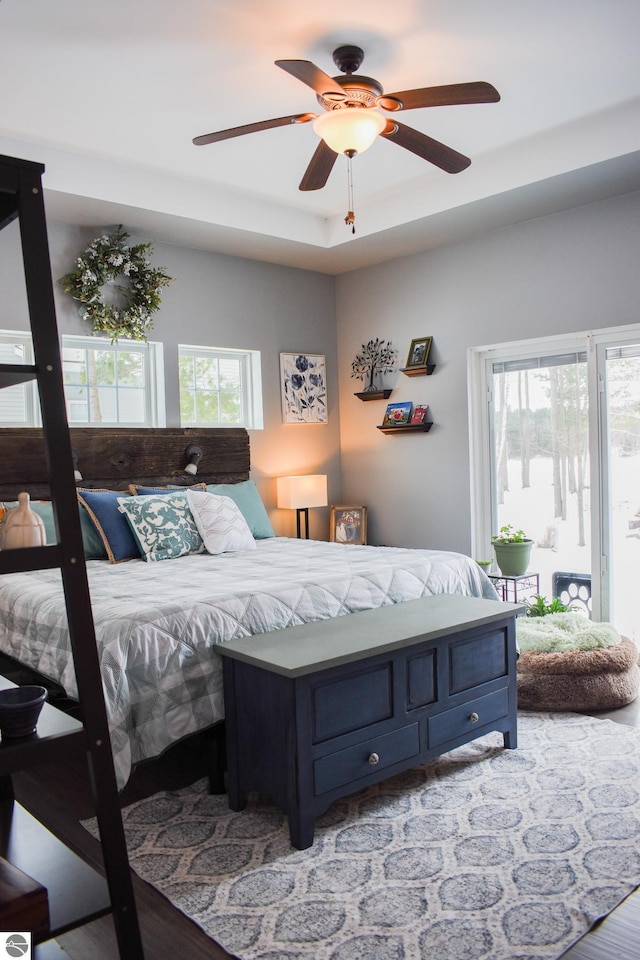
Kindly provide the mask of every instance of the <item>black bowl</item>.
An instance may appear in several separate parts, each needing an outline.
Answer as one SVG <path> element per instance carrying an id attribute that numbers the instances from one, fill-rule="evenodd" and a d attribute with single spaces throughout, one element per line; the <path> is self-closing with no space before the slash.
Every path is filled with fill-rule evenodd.
<path id="1" fill-rule="evenodd" d="M 3 738 L 11 738 L 27 736 L 35 732 L 38 718 L 47 697 L 47 691 L 44 687 L 36 685 L 26 685 L 0 690 L 0 731 Z"/>

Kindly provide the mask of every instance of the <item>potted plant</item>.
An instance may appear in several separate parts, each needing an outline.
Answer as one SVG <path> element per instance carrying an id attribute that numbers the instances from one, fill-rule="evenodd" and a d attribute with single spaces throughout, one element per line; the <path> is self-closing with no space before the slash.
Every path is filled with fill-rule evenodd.
<path id="1" fill-rule="evenodd" d="M 527 537 L 522 530 L 517 530 L 510 524 L 502 526 L 497 534 L 491 538 L 495 553 L 496 561 L 501 572 L 505 576 L 520 576 L 526 573 L 534 540 Z"/>

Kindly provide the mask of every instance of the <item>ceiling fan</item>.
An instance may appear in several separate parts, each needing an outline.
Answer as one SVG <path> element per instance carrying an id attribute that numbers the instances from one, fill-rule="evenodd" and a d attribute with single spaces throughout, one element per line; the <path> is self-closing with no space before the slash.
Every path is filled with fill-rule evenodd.
<path id="1" fill-rule="evenodd" d="M 275 64 L 314 90 L 325 113 L 306 112 L 239 126 L 196 137 L 192 143 L 200 146 L 276 127 L 313 121 L 314 130 L 321 138 L 299 186 L 300 191 L 317 190 L 325 186 L 339 153 L 344 153 L 350 158 L 367 148 L 379 135 L 413 153 L 449 173 L 458 173 L 472 163 L 468 157 L 414 129 L 382 115 L 378 108 L 395 114 L 403 110 L 427 107 L 494 102 L 501 100 L 498 91 L 489 83 L 480 81 L 428 87 L 386 94 L 378 80 L 356 73 L 364 58 L 364 51 L 356 45 L 342 45 L 333 52 L 333 61 L 344 76 L 331 77 L 308 60 L 276 60 Z"/>

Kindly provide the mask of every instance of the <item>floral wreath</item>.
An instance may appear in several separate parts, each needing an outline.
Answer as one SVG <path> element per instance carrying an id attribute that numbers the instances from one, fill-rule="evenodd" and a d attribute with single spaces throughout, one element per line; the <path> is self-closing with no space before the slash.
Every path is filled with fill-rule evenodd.
<path id="1" fill-rule="evenodd" d="M 136 340 L 145 340 L 153 322 L 153 314 L 161 305 L 160 290 L 173 280 L 160 269 L 149 265 L 148 253 L 152 251 L 151 243 L 128 246 L 129 235 L 120 225 L 114 233 L 96 238 L 76 260 L 76 268 L 59 279 L 63 289 L 81 303 L 80 317 L 93 323 L 93 333 L 108 333 L 112 343 L 121 336 Z M 103 299 L 103 286 L 114 283 L 122 276 L 129 282 L 125 285 L 117 284 L 125 305 L 107 304 Z"/>

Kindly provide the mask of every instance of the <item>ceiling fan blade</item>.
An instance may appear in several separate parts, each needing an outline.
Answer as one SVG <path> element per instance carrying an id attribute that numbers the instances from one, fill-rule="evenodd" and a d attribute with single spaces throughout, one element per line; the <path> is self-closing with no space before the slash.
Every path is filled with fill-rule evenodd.
<path id="1" fill-rule="evenodd" d="M 302 113 L 253 123 L 231 128 L 200 136 L 193 139 L 195 145 L 204 145 L 229 139 L 251 133 L 296 123 L 304 123 L 315 119 L 317 115 L 314 113 Z"/>
<path id="2" fill-rule="evenodd" d="M 380 106 L 391 110 L 476 103 L 499 102 L 500 94 L 490 83 L 479 81 L 422 88 L 386 94 L 380 99 Z M 385 101 L 390 100 L 389 106 Z"/>
<path id="3" fill-rule="evenodd" d="M 449 173 L 458 173 L 470 165 L 471 160 L 458 152 L 410 127 L 401 124 L 394 120 L 388 120 L 386 128 L 382 131 L 381 135 Z"/>
<path id="4" fill-rule="evenodd" d="M 318 94 L 332 101 L 345 100 L 347 95 L 343 89 L 335 80 L 308 60 L 276 60 L 275 64 L 311 88 Z"/>
<path id="5" fill-rule="evenodd" d="M 329 148 L 322 139 L 317 147 L 301 181 L 299 187 L 299 191 L 310 191 L 320 189 L 324 187 L 336 161 L 338 154 Z"/>

